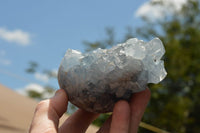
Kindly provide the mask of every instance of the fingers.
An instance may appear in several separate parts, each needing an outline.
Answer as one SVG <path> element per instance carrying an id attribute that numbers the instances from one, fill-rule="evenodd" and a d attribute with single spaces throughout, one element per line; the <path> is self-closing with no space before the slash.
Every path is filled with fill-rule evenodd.
<path id="1" fill-rule="evenodd" d="M 112 120 L 112 116 L 110 116 L 104 123 L 101 127 L 97 132 L 98 133 L 109 133 L 110 129 L 111 122 Z"/>
<path id="2" fill-rule="evenodd" d="M 120 101 L 116 103 L 113 111 L 112 120 L 111 117 L 107 120 L 99 130 L 98 133 L 109 133 L 109 131 L 112 133 L 112 132 L 117 133 L 117 132 L 122 133 L 124 132 L 129 133 L 127 132 L 133 133 L 137 133 L 138 127 L 144 112 L 150 98 L 150 93 L 149 89 L 147 89 L 143 91 L 138 93 L 133 94 L 133 95 L 129 104 L 125 101 Z"/>
<path id="3" fill-rule="evenodd" d="M 149 89 L 147 87 L 147 89 L 141 92 L 140 92 L 133 94 L 133 95 L 130 102 L 131 114 L 130 129 L 130 133 L 137 133 L 137 132 L 139 125 L 140 122 L 146 107 L 149 101 L 150 97 L 151 94 Z"/>
<path id="4" fill-rule="evenodd" d="M 112 116 L 110 116 L 98 131 L 97 133 L 128 133 L 129 128 L 130 114 L 130 108 L 128 102 L 124 101 L 118 101 L 115 105 L 114 107 Z"/>
<path id="5" fill-rule="evenodd" d="M 68 101 L 66 93 L 65 94 L 64 90 L 60 89 L 61 90 L 58 90 L 53 98 L 46 100 L 42 101 L 37 105 L 34 116 L 29 132 L 31 133 L 46 132 L 57 133 L 57 128 L 59 123 L 59 119 L 66 110 L 67 108 L 67 101 Z"/>
<path id="6" fill-rule="evenodd" d="M 120 101 L 116 103 L 113 112 L 112 119 L 112 121 L 110 117 L 107 121 L 99 131 L 100 132 L 112 132 L 116 133 L 118 132 L 123 133 L 127 132 L 136 133 L 141 119 L 142 117 L 147 104 L 150 98 L 150 93 L 149 89 L 146 89 L 145 91 L 133 94 L 132 99 L 131 97 L 130 107 L 129 104 L 125 101 Z M 30 130 L 31 133 L 43 132 L 47 132 L 56 133 L 58 130 L 57 126 L 58 128 L 59 119 L 66 110 L 67 108 L 67 100 L 68 102 L 67 96 L 64 90 L 60 89 L 52 99 L 40 102 L 37 106 L 35 113 L 34 118 L 31 125 Z M 69 131 L 73 133 L 84 133 L 92 121 L 98 117 L 98 114 L 92 113 L 87 112 L 82 110 L 79 110 L 76 112 L 67 119 L 64 124 L 60 127 L 59 132 L 64 132 Z"/>
<path id="7" fill-rule="evenodd" d="M 56 93 L 54 97 L 50 99 L 50 106 L 55 110 L 57 115 L 59 116 L 57 117 L 60 117 L 66 112 L 68 103 L 68 98 L 66 92 L 65 93 L 64 89 L 59 89 Z"/>
<path id="8" fill-rule="evenodd" d="M 68 118 L 63 124 L 60 128 L 59 131 L 59 133 L 63 133 L 67 131 L 70 131 L 72 133 L 85 133 L 85 132 L 90 124 L 92 123 L 92 121 L 96 119 L 99 115 L 99 114 L 87 112 L 79 109 L 78 111 L 77 111 Z"/>
<path id="9" fill-rule="evenodd" d="M 110 133 L 128 133 L 129 129 L 130 113 L 130 108 L 128 102 L 124 101 L 120 101 L 116 103 L 114 107 L 112 118 L 112 122 L 110 128 Z"/>

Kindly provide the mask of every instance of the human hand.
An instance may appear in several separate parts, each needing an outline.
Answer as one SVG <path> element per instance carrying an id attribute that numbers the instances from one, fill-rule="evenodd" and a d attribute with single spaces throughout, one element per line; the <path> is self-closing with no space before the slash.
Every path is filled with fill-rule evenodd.
<path id="1" fill-rule="evenodd" d="M 87 129 L 91 122 L 97 118 L 99 114 L 92 113 L 84 111 L 80 109 L 70 116 L 63 124 L 59 129 L 58 127 L 59 123 L 59 119 L 66 111 L 67 110 L 68 98 L 66 94 L 63 89 L 59 89 L 56 93 L 54 97 L 50 99 L 42 101 L 37 105 L 31 126 L 29 132 L 32 133 L 58 133 L 56 132 L 63 133 L 67 132 L 72 133 L 84 133 Z M 136 133 L 138 129 L 140 121 L 142 117 L 145 110 L 147 104 L 150 98 L 150 93 L 149 89 L 147 89 L 143 91 L 138 93 L 133 94 L 133 95 L 129 103 L 123 100 L 116 103 L 114 107 L 112 116 L 109 118 L 107 120 L 103 125 L 98 131 L 98 133 Z"/>

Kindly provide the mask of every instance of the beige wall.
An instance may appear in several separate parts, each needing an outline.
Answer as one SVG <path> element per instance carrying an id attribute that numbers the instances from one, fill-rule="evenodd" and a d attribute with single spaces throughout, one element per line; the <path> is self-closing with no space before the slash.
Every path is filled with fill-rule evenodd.
<path id="1" fill-rule="evenodd" d="M 0 133 L 27 133 L 31 120 L 33 116 L 34 110 L 37 103 L 37 102 L 32 99 L 29 98 L 21 95 L 6 87 L 0 84 Z M 88 133 L 93 133 L 97 131 L 97 127 L 93 126 L 90 126 L 87 132 Z M 61 123 L 68 117 L 67 115 L 63 115 L 63 116 L 60 121 L 61 121 Z"/>

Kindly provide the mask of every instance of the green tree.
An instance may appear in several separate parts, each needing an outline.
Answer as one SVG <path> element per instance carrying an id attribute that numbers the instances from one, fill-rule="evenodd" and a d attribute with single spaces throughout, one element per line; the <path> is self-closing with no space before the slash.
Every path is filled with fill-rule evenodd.
<path id="1" fill-rule="evenodd" d="M 115 40 L 114 35 L 115 35 L 114 33 L 114 29 L 112 28 L 108 28 L 108 27 L 105 29 L 107 38 L 99 41 L 91 42 L 87 41 L 83 41 L 83 43 L 85 46 L 85 50 L 86 52 L 99 48 L 105 49 L 106 48 L 114 45 L 115 44 Z"/>
<path id="2" fill-rule="evenodd" d="M 195 133 L 200 132 L 200 126 L 199 128 L 200 118 L 199 114 L 200 110 L 200 44 L 200 4 L 199 0 L 188 0 L 187 4 L 183 6 L 181 11 L 177 12 L 158 21 L 151 21 L 144 17 L 143 16 L 144 25 L 133 30 L 129 26 L 129 29 L 124 37 L 126 39 L 134 36 L 143 38 L 145 40 L 149 40 L 154 37 L 158 37 L 162 40 L 164 44 L 166 49 L 166 53 L 163 59 L 165 60 L 165 66 L 168 73 L 167 77 L 161 83 L 156 85 L 150 84 L 150 88 L 152 93 L 152 97 L 147 109 L 142 120 L 148 123 L 171 132 L 186 133 Z M 86 51 L 90 50 L 95 49 L 99 47 L 104 48 L 112 46 L 106 43 L 103 39 L 102 41 L 93 42 L 86 42 Z M 144 129 L 140 129 L 140 132 L 151 132 Z M 151 4 L 164 4 L 161 2 L 153 3 Z M 113 41 L 114 37 L 110 38 L 114 43 L 118 41 Z M 131 31 L 137 31 L 134 33 Z M 102 116 L 101 119 L 102 122 Z"/>
<path id="3" fill-rule="evenodd" d="M 166 53 L 164 58 L 167 71 L 168 75 L 164 81 L 159 85 L 151 85 L 152 97 L 150 104 L 146 112 L 143 120 L 159 127 L 167 130 L 173 132 L 184 132 L 195 133 L 200 131 L 199 125 L 198 124 L 200 121 L 198 113 L 200 110 L 200 89 L 199 91 L 200 83 L 199 77 L 200 73 L 200 35 L 200 6 L 198 0 L 189 0 L 187 4 L 183 7 L 181 11 L 177 13 L 162 21 L 151 23 L 147 20 L 143 20 L 147 23 L 143 28 L 139 28 L 136 30 L 144 32 L 139 32 L 141 36 L 147 39 L 153 36 L 158 36 L 162 40 L 165 45 L 166 49 Z M 150 23 L 151 27 L 148 27 Z M 155 27 L 160 27 L 159 29 Z"/>

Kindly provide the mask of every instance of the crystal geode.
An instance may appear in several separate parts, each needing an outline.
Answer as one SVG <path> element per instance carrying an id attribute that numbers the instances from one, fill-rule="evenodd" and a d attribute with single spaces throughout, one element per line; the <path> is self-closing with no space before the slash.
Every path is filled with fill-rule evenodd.
<path id="1" fill-rule="evenodd" d="M 125 43 L 119 44 L 109 49 L 98 49 L 94 51 L 87 53 L 82 53 L 78 51 L 69 49 L 66 53 L 62 61 L 59 69 L 58 78 L 59 84 L 61 88 L 66 90 L 70 102 L 80 108 L 90 112 L 96 112 L 100 113 L 111 112 L 115 103 L 119 100 L 123 99 L 125 100 L 129 100 L 132 94 L 143 90 L 147 88 L 147 83 L 158 83 L 166 77 L 166 72 L 164 67 L 164 63 L 161 59 L 165 52 L 163 45 L 159 38 L 155 38 L 149 42 L 146 42 L 133 38 L 126 41 Z"/>

